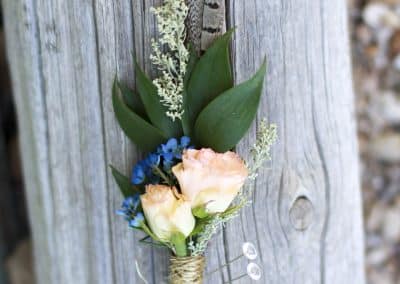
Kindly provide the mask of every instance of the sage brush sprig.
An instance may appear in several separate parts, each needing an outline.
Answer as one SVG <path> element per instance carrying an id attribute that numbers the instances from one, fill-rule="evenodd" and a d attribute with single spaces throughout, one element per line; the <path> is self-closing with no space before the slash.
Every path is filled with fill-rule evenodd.
<path id="1" fill-rule="evenodd" d="M 236 210 L 228 214 L 218 214 L 214 215 L 211 219 L 205 226 L 203 230 L 197 237 L 196 242 L 192 240 L 188 242 L 188 248 L 190 251 L 192 256 L 196 256 L 203 255 L 207 247 L 209 242 L 216 233 L 222 228 L 223 228 L 226 223 L 231 220 L 238 216 L 238 210 Z"/>
<path id="2" fill-rule="evenodd" d="M 270 150 L 271 147 L 275 142 L 277 138 L 277 128 L 276 124 L 268 124 L 266 119 L 263 119 L 259 125 L 259 129 L 257 133 L 256 142 L 251 150 L 251 157 L 252 155 L 251 164 L 248 166 L 250 174 L 249 178 L 254 180 L 257 176 L 258 171 L 266 161 L 268 161 L 271 159 Z"/>
<path id="3" fill-rule="evenodd" d="M 161 72 L 161 76 L 152 81 L 157 88 L 158 94 L 161 99 L 161 103 L 168 109 L 166 115 L 174 121 L 177 119 L 181 119 L 184 112 L 183 106 L 184 79 L 189 58 L 189 52 L 185 45 L 185 39 L 186 35 L 185 28 L 185 22 L 188 12 L 188 8 L 184 0 L 166 0 L 163 6 L 150 9 L 156 16 L 158 29 L 160 36 L 158 42 L 152 38 L 152 45 L 153 53 L 150 57 L 151 61 Z"/>
<path id="4" fill-rule="evenodd" d="M 257 133 L 256 141 L 251 151 L 251 165 L 248 165 L 249 171 L 249 176 L 246 183 L 240 191 L 235 200 L 232 207 L 222 214 L 218 214 L 212 217 L 197 238 L 197 242 L 189 241 L 188 247 L 192 255 L 202 255 L 205 251 L 210 240 L 227 222 L 235 218 L 239 215 L 240 210 L 251 203 L 251 196 L 253 192 L 251 184 L 257 176 L 257 172 L 263 165 L 267 161 L 271 159 L 270 151 L 277 138 L 277 126 L 274 124 L 268 124 L 264 118 L 259 125 L 259 130 Z"/>
<path id="5" fill-rule="evenodd" d="M 262 119 L 259 125 L 259 129 L 256 136 L 256 141 L 252 148 L 250 152 L 251 156 L 250 162 L 251 163 L 247 162 L 247 167 L 249 170 L 249 175 L 246 184 L 242 188 L 236 198 L 235 203 L 238 207 L 243 208 L 251 203 L 251 196 L 252 196 L 254 187 L 252 186 L 252 182 L 257 178 L 259 169 L 268 161 L 271 160 L 271 149 L 272 145 L 276 142 L 277 138 L 277 124 L 268 124 L 266 119 Z"/>

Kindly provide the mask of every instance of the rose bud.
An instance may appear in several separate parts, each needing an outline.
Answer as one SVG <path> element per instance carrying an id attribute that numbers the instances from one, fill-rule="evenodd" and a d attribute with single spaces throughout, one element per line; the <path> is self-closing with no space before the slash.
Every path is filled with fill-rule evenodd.
<path id="1" fill-rule="evenodd" d="M 189 150 L 185 151 L 182 157 L 182 163 L 175 166 L 172 170 L 174 174 L 177 178 L 182 192 L 191 202 L 192 209 L 203 205 L 208 213 L 220 213 L 225 211 L 229 206 L 237 195 L 240 189 L 243 185 L 248 175 L 248 170 L 243 160 L 235 152 L 227 152 L 222 154 L 217 153 L 210 149 L 203 149 L 199 150 Z"/>
<path id="2" fill-rule="evenodd" d="M 162 241 L 169 241 L 173 233 L 181 232 L 186 238 L 191 233 L 195 225 L 195 220 L 191 210 L 190 202 L 185 200 L 183 196 L 179 194 L 175 188 L 163 185 L 147 185 L 145 194 L 141 195 L 141 201 L 146 220 L 154 234 Z"/>

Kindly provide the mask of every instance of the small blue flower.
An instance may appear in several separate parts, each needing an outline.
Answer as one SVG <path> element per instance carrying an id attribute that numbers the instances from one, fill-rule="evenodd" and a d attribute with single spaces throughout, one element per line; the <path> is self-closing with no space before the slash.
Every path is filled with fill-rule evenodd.
<path id="1" fill-rule="evenodd" d="M 145 160 L 145 163 L 147 167 L 154 167 L 159 165 L 160 161 L 160 155 L 156 153 L 152 153 L 148 155 Z"/>
<path id="2" fill-rule="evenodd" d="M 133 216 L 135 217 L 129 221 L 129 225 L 130 227 L 134 227 L 136 228 L 140 227 L 142 223 L 144 220 L 144 215 L 140 212 L 135 215 L 137 216 Z"/>
<path id="3" fill-rule="evenodd" d="M 132 209 L 134 211 L 136 210 L 140 202 L 140 196 L 139 194 L 135 194 L 135 195 L 127 197 L 123 202 L 122 207 L 123 208 L 128 209 Z"/>
<path id="4" fill-rule="evenodd" d="M 131 182 L 136 185 L 138 185 L 142 183 L 144 181 L 145 177 L 145 169 L 144 164 L 139 162 L 133 169 L 132 177 Z"/>
<path id="5" fill-rule="evenodd" d="M 157 177 L 154 173 L 154 168 L 159 166 L 161 159 L 160 154 L 158 153 L 151 153 L 143 160 L 137 163 L 134 168 L 132 174 L 131 182 L 136 185 L 142 184 L 142 183 L 146 181 L 150 181 L 150 183 L 156 183 L 159 181 L 159 177 Z"/>
<path id="6" fill-rule="evenodd" d="M 118 210 L 116 210 L 116 214 L 120 216 L 125 217 L 126 216 L 125 211 L 126 210 L 120 209 Z"/>
<path id="7" fill-rule="evenodd" d="M 186 148 L 190 145 L 190 141 L 191 141 L 189 137 L 185 136 L 183 136 L 182 138 L 181 136 L 180 143 L 180 147 L 185 148 Z"/>
<path id="8" fill-rule="evenodd" d="M 163 144 L 158 147 L 157 152 L 161 155 L 162 159 L 162 166 L 163 170 L 169 173 L 171 172 L 171 168 L 178 163 L 182 158 L 182 154 L 185 149 L 193 148 L 190 144 L 190 138 L 186 136 L 180 137 L 179 144 L 177 139 L 176 138 L 172 138 L 167 141 L 167 143 Z"/>
<path id="9" fill-rule="evenodd" d="M 176 138 L 172 138 L 168 140 L 166 144 L 161 145 L 162 153 L 163 154 L 173 153 L 177 150 L 178 146 L 178 143 Z"/>
<path id="10" fill-rule="evenodd" d="M 160 181 L 165 179 L 165 176 L 159 171 L 164 171 L 167 177 L 173 178 L 171 171 L 171 168 L 178 163 L 179 163 L 182 158 L 182 154 L 185 149 L 193 148 L 190 145 L 190 137 L 184 136 L 179 139 L 179 144 L 178 139 L 174 138 L 169 139 L 166 143 L 159 146 L 156 152 L 150 154 L 143 160 L 137 163 L 134 168 L 132 173 L 131 182 L 136 185 L 145 184 L 156 184 L 160 183 Z"/>
<path id="11" fill-rule="evenodd" d="M 140 202 L 140 196 L 139 194 L 135 194 L 135 195 L 125 198 L 120 209 L 116 211 L 116 214 L 122 216 L 129 224 L 129 226 L 134 227 L 140 227 L 142 221 L 143 222 L 144 221 L 144 217 L 142 212 L 137 212 Z"/>
<path id="12" fill-rule="evenodd" d="M 175 164 L 173 160 L 172 159 L 170 160 L 164 160 L 163 165 L 163 167 L 164 171 L 169 172 L 171 171 L 171 169 Z"/>

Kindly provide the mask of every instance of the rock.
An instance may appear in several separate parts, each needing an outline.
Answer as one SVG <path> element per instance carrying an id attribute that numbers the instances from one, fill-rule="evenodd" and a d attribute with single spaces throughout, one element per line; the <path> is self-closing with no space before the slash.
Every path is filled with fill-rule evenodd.
<path id="1" fill-rule="evenodd" d="M 387 246 L 383 246 L 375 249 L 371 250 L 367 253 L 366 261 L 368 265 L 374 266 L 378 266 L 385 262 L 390 256 L 390 248 Z"/>
<path id="2" fill-rule="evenodd" d="M 386 241 L 387 241 L 394 244 L 400 241 L 400 208 L 396 207 L 393 207 L 388 210 L 385 213 L 383 228 L 383 235 Z"/>
<path id="3" fill-rule="evenodd" d="M 363 12 L 362 16 L 365 23 L 371 27 L 376 29 L 380 27 L 384 26 L 392 28 L 396 28 L 400 27 L 400 21 L 399 17 L 396 12 L 391 9 L 388 5 L 381 3 L 371 3 L 366 6 Z"/>
<path id="4" fill-rule="evenodd" d="M 391 10 L 390 11 L 384 14 L 382 20 L 385 26 L 390 28 L 394 28 L 395 29 L 400 27 L 400 18 L 398 14 L 395 11 Z"/>
<path id="5" fill-rule="evenodd" d="M 365 23 L 374 28 L 378 28 L 382 23 L 383 16 L 390 11 L 387 5 L 382 4 L 378 3 L 374 3 L 367 5 L 367 6 L 364 10 L 362 16 Z"/>
<path id="6" fill-rule="evenodd" d="M 364 46 L 366 46 L 370 44 L 373 40 L 373 35 L 371 29 L 369 28 L 364 24 L 360 24 L 355 27 L 355 33 L 357 37 L 357 41 L 363 45 Z"/>
<path id="7" fill-rule="evenodd" d="M 392 63 L 393 67 L 397 70 L 400 71 L 400 55 L 398 55 L 393 59 Z"/>
<path id="8" fill-rule="evenodd" d="M 377 65 L 379 65 L 383 66 L 386 64 L 386 60 L 385 58 L 381 58 L 379 57 L 380 53 L 379 46 L 375 43 L 373 43 L 365 47 L 364 52 L 367 58 L 372 61 L 378 61 Z"/>
<path id="9" fill-rule="evenodd" d="M 400 124 L 400 100 L 393 91 L 385 91 L 382 95 L 374 96 L 371 103 L 371 110 L 376 120 L 381 120 L 385 124 L 389 123 L 390 124 Z M 399 57 L 399 71 L 400 69 L 400 55 Z"/>
<path id="10" fill-rule="evenodd" d="M 369 273 L 368 274 L 368 283 L 371 284 L 397 284 L 393 278 L 394 278 L 390 272 L 385 270 L 374 270 Z"/>
<path id="11" fill-rule="evenodd" d="M 378 203 L 374 204 L 372 209 L 370 213 L 367 217 L 367 223 L 366 221 L 367 231 L 370 232 L 375 232 L 381 229 L 382 226 L 384 222 L 385 215 L 385 211 L 386 207 L 383 203 L 377 202 Z"/>
<path id="12" fill-rule="evenodd" d="M 367 234 L 366 239 L 366 246 L 368 249 L 375 248 L 382 245 L 383 243 L 383 241 L 379 234 Z"/>
<path id="13" fill-rule="evenodd" d="M 370 145 L 370 149 L 372 156 L 381 161 L 389 163 L 395 163 L 400 162 L 400 133 L 390 132 L 376 138 L 372 140 Z"/>
<path id="14" fill-rule="evenodd" d="M 375 190 L 379 190 L 382 189 L 385 183 L 385 181 L 383 177 L 379 175 L 375 176 L 373 176 L 370 181 L 371 183 L 371 184 Z"/>
<path id="15" fill-rule="evenodd" d="M 390 39 L 389 46 L 389 56 L 392 58 L 394 58 L 400 54 L 400 31 L 398 28 L 393 34 Z"/>

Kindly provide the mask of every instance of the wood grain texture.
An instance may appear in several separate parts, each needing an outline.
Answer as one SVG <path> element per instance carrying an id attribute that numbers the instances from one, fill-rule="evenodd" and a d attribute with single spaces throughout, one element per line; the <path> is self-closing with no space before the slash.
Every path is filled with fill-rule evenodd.
<path id="1" fill-rule="evenodd" d="M 217 37 L 226 32 L 226 5 L 225 0 L 204 0 L 204 5 L 202 27 L 200 45 L 201 51 L 205 52 L 211 44 Z"/>
<path id="2" fill-rule="evenodd" d="M 156 35 L 154 18 L 149 12 L 150 6 L 159 4 L 162 0 L 68 0 L 3 0 L 9 58 L 21 132 L 21 145 L 34 242 L 38 283 L 142 283 L 135 269 L 136 259 L 143 275 L 152 283 L 166 283 L 168 254 L 164 251 L 138 245 L 139 236 L 128 229 L 125 222 L 114 215 L 122 199 L 108 169 L 109 163 L 128 173 L 140 154 L 124 135 L 115 121 L 111 103 L 111 83 L 115 74 L 133 88 L 135 83 L 131 57 L 133 52 L 148 74 L 154 73 L 148 60 L 151 37 Z M 242 241 L 252 241 L 258 246 L 260 256 L 257 261 L 263 268 L 262 283 L 364 283 L 362 229 L 357 155 L 345 6 L 344 0 L 336 1 L 255 0 L 237 1 L 226 1 L 230 25 L 238 27 L 232 48 L 236 82 L 241 82 L 252 75 L 267 54 L 269 65 L 265 91 L 258 118 L 265 117 L 279 125 L 279 142 L 273 149 L 273 162 L 261 172 L 255 188 L 254 204 L 212 240 L 208 254 L 208 272 L 241 254 Z M 244 273 L 247 262 L 242 258 L 221 271 L 206 278 L 206 283 L 224 283 Z M 239 146 L 239 151 L 245 156 L 253 143 L 256 129 L 255 125 Z M 248 277 L 233 283 L 251 283 Z"/>
<path id="3" fill-rule="evenodd" d="M 201 44 L 201 39 L 203 23 L 204 0 L 187 0 L 186 2 L 188 6 L 189 10 L 187 21 L 187 27 L 188 39 L 193 45 L 193 46 L 198 53 L 200 52 Z"/>
<path id="4" fill-rule="evenodd" d="M 255 186 L 254 205 L 236 222 L 229 225 L 226 231 L 229 258 L 237 254 L 241 241 L 248 240 L 257 243 L 260 250 L 260 261 L 264 271 L 264 283 L 365 283 L 363 267 L 363 241 L 359 176 L 354 112 L 347 25 L 346 2 L 342 0 L 337 1 L 291 0 L 284 1 L 270 0 L 232 1 L 228 5 L 232 25 L 237 27 L 233 48 L 235 78 L 239 82 L 249 77 L 267 55 L 268 67 L 265 91 L 258 117 L 265 117 L 278 125 L 279 135 L 278 143 L 273 149 L 272 161 L 269 168 L 261 173 Z M 239 148 L 243 154 L 254 139 L 255 126 Z M 244 265 L 236 264 L 231 266 L 231 274 L 237 275 Z M 245 280 L 236 283 L 249 283 Z"/>

